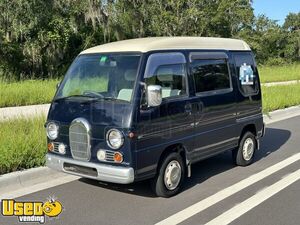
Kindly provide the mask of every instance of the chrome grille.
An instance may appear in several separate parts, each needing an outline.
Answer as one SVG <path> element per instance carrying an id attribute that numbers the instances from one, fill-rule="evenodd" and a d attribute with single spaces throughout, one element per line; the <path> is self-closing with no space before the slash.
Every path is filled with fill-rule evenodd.
<path id="1" fill-rule="evenodd" d="M 78 118 L 74 120 L 73 121 L 69 129 L 69 138 L 71 153 L 73 158 L 75 159 L 87 161 L 90 160 L 91 155 L 90 136 L 90 126 L 87 120 L 86 120 L 82 118 Z"/>

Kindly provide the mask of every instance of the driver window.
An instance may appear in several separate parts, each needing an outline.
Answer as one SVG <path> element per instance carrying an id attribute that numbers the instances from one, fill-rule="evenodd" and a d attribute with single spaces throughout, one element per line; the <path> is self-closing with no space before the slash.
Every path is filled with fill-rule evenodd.
<path id="1" fill-rule="evenodd" d="M 145 73 L 144 79 L 147 86 L 150 85 L 160 85 L 162 88 L 162 95 L 163 99 L 181 96 L 187 94 L 186 85 L 186 72 L 185 65 L 186 61 L 184 55 L 181 53 L 156 53 L 149 56 L 146 68 Z"/>

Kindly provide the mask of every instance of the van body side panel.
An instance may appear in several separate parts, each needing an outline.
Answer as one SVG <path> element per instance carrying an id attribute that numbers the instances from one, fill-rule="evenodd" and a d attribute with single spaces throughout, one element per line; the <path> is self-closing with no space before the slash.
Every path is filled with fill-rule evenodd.
<path id="1" fill-rule="evenodd" d="M 155 107 L 148 109 L 141 109 L 137 101 L 134 128 L 137 135 L 132 151 L 134 152 L 135 172 L 135 180 L 142 180 L 155 176 L 160 157 L 165 149 L 170 146 L 179 144 L 184 146 L 187 160 L 191 163 L 199 161 L 225 151 L 237 147 L 241 133 L 244 127 L 250 124 L 255 125 L 257 132 L 257 137 L 262 136 L 263 126 L 263 121 L 261 109 L 261 93 L 258 74 L 255 63 L 253 58 L 251 58 L 258 85 L 258 92 L 245 96 L 240 89 L 240 82 L 238 70 L 240 65 L 236 64 L 235 52 L 225 51 L 218 51 L 228 55 L 227 61 L 229 73 L 231 81 L 231 89 L 223 92 L 205 95 L 197 95 L 191 70 L 191 63 L 187 60 L 189 92 L 188 96 L 163 101 L 159 107 Z M 193 51 L 185 51 L 186 59 L 189 60 L 189 53 Z M 191 111 L 187 111 L 187 105 L 191 105 Z M 144 61 L 145 59 L 147 54 L 144 54 Z M 245 52 L 238 52 L 243 55 Z M 142 92 L 138 93 L 142 97 Z M 195 50 L 202 53 L 206 52 Z M 251 52 L 246 52 L 250 54 L 253 57 Z"/>

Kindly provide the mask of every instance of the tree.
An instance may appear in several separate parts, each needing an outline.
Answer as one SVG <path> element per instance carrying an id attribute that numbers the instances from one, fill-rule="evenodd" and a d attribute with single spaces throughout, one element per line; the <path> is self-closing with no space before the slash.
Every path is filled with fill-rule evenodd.
<path id="1" fill-rule="evenodd" d="M 300 59 L 300 12 L 298 13 L 292 13 L 288 14 L 283 25 L 283 29 L 284 27 L 286 34 L 287 32 L 287 42 L 284 50 L 285 54 L 286 57 L 291 59 L 295 61 L 299 61 Z"/>

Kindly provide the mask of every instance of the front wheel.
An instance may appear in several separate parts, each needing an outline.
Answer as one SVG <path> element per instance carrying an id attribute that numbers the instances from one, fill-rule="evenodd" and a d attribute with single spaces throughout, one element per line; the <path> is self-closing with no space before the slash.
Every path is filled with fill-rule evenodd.
<path id="1" fill-rule="evenodd" d="M 155 178 L 151 181 L 151 185 L 153 190 L 157 196 L 162 197 L 170 197 L 175 195 L 179 192 L 185 177 L 185 166 L 183 162 L 182 158 L 179 153 L 174 152 L 166 156 L 163 160 L 159 168 L 158 173 Z"/>
<path id="2" fill-rule="evenodd" d="M 253 161 L 254 156 L 255 152 L 257 149 L 257 144 L 256 139 L 253 133 L 249 132 L 246 132 L 241 139 L 238 148 L 233 150 L 232 154 L 234 163 L 237 165 L 242 166 L 246 166 L 252 163 Z"/>

